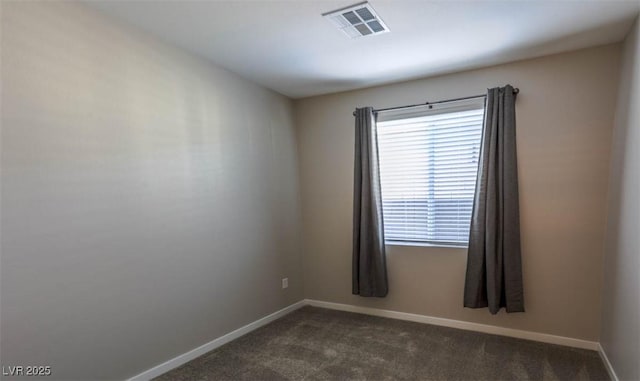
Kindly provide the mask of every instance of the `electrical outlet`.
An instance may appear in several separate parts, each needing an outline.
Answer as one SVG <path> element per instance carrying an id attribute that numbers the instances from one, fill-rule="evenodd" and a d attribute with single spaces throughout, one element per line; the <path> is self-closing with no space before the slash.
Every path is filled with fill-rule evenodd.
<path id="1" fill-rule="evenodd" d="M 282 289 L 284 289 L 288 288 L 288 278 L 283 278 L 282 281 Z"/>

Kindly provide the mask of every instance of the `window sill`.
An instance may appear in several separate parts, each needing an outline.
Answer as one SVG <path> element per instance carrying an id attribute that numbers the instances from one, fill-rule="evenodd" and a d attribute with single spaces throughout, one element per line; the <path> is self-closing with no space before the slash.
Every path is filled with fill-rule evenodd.
<path id="1" fill-rule="evenodd" d="M 459 245 L 442 243 L 431 243 L 423 242 L 401 241 L 385 241 L 385 246 L 400 246 L 421 247 L 425 247 L 446 248 L 467 249 L 469 245 L 463 244 Z"/>

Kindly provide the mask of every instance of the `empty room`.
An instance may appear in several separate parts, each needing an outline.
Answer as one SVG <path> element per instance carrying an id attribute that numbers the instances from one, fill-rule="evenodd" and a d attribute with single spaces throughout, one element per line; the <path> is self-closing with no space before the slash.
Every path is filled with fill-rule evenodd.
<path id="1" fill-rule="evenodd" d="M 245 0 L 164 1 L 120 0 L 0 0 L 0 361 L 3 380 L 219 380 L 223 381 L 320 380 L 583 380 L 640 381 L 640 1 L 589 1 Z"/>

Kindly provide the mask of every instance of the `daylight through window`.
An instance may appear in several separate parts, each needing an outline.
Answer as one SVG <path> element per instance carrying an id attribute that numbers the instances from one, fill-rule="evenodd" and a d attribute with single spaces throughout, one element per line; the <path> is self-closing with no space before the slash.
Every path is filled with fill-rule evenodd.
<path id="1" fill-rule="evenodd" d="M 377 126 L 385 237 L 387 243 L 406 243 L 467 246 L 477 172 L 484 113 L 484 96 L 467 100 L 434 105 L 431 109 L 426 106 L 379 112 Z"/>

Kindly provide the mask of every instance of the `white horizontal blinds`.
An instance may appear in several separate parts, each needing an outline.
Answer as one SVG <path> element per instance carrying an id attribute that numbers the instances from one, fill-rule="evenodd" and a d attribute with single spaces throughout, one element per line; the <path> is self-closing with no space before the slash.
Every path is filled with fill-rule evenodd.
<path id="1" fill-rule="evenodd" d="M 484 113 L 484 97 L 463 101 L 453 102 L 429 109 L 423 106 L 422 110 L 414 108 L 404 111 L 380 112 L 377 125 L 385 235 L 387 241 L 417 242 L 462 245 L 467 245 L 477 171 Z"/>

